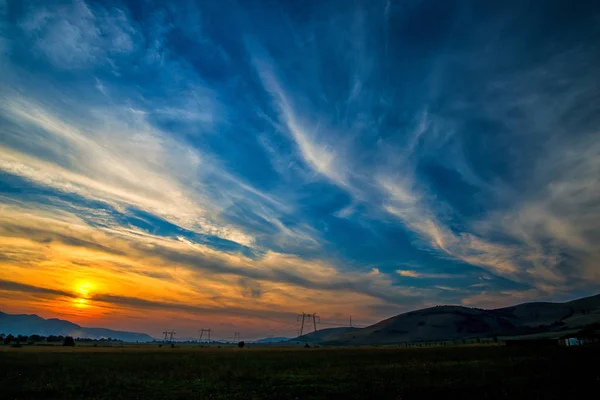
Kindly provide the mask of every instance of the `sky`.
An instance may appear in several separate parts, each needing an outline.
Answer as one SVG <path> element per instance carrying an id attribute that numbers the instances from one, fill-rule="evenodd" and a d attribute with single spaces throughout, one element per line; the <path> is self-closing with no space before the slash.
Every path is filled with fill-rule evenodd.
<path id="1" fill-rule="evenodd" d="M 295 336 L 298 313 L 318 313 L 321 328 L 346 325 L 351 314 L 355 325 L 367 325 L 408 310 L 444 304 L 489 308 L 536 300 L 563 301 L 600 292 L 600 45 L 600 5 L 591 2 L 545 1 L 298 1 L 0 0 L 0 311 L 63 318 L 82 325 L 146 332 L 154 336 L 173 328 L 180 337 L 194 337 L 199 328 L 212 328 L 214 337 Z"/>

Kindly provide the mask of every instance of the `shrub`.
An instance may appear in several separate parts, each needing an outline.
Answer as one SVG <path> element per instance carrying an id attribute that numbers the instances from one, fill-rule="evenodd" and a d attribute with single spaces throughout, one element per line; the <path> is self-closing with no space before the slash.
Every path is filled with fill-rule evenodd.
<path id="1" fill-rule="evenodd" d="M 238 341 L 238 346 L 239 348 L 243 348 L 245 346 L 245 342 L 244 341 L 240 341 L 239 343 Z"/>

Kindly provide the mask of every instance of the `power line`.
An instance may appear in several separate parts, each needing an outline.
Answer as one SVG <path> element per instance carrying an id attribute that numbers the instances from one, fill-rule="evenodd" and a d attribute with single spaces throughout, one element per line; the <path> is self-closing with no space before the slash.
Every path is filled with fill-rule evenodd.
<path id="1" fill-rule="evenodd" d="M 320 324 L 323 325 L 341 327 L 347 327 L 350 325 L 342 323 L 338 323 L 322 322 L 321 320 Z M 357 325 L 353 323 L 350 327 L 356 328 L 365 327 L 362 325 Z"/>
<path id="2" fill-rule="evenodd" d="M 297 319 L 295 323 L 283 323 L 268 330 L 252 334 L 258 337 L 265 337 L 270 336 L 274 333 L 294 330 L 297 322 L 301 322 L 301 326 L 297 333 L 298 336 L 302 336 L 307 328 L 306 324 L 310 324 L 312 319 L 313 332 L 318 331 L 317 324 L 338 327 L 345 327 L 360 328 L 365 326 L 363 325 L 357 325 L 353 323 L 351 314 L 349 318 L 349 324 L 330 322 L 322 322 L 320 317 L 315 313 L 309 314 L 302 312 L 302 314 L 297 315 Z M 211 328 L 202 328 L 198 330 L 199 336 L 199 341 L 205 340 L 212 341 L 213 332 Z M 174 338 L 173 337 L 176 333 L 173 331 L 166 330 L 163 332 L 164 336 L 164 342 L 173 342 Z M 233 337 L 233 342 L 241 340 L 241 336 L 240 332 L 234 332 Z M 277 322 L 277 321 L 266 318 L 262 318 L 268 321 Z M 222 340 L 231 340 L 229 336 L 228 338 Z"/>
<path id="3" fill-rule="evenodd" d="M 272 333 L 277 332 L 288 331 L 292 329 L 296 326 L 296 323 L 289 323 L 285 324 L 281 324 L 277 327 L 264 331 L 256 333 L 254 334 L 257 336 L 267 336 Z"/>

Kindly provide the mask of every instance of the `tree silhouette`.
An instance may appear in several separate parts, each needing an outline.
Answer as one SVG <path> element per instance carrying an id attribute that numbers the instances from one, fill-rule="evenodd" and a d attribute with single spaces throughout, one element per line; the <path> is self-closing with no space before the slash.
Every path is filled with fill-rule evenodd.
<path id="1" fill-rule="evenodd" d="M 34 334 L 29 336 L 28 341 L 33 342 L 38 342 L 42 341 L 42 337 L 40 335 Z"/>
<path id="2" fill-rule="evenodd" d="M 243 348 L 245 346 L 245 342 L 244 341 L 240 341 L 239 343 L 238 341 L 238 346 L 239 348 Z"/>
<path id="3" fill-rule="evenodd" d="M 74 337 L 68 336 L 66 337 L 65 337 L 63 342 L 63 346 L 75 346 L 75 342 L 73 338 Z"/>

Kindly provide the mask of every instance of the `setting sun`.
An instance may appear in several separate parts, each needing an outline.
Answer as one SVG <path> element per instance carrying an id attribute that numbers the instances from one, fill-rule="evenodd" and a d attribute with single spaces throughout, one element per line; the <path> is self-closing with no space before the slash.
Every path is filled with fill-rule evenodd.
<path id="1" fill-rule="evenodd" d="M 86 281 L 84 282 L 79 282 L 76 286 L 76 290 L 79 295 L 83 298 L 86 299 L 90 297 L 93 287 L 91 283 Z"/>
<path id="2" fill-rule="evenodd" d="M 93 289 L 93 285 L 88 281 L 78 281 L 75 285 L 75 294 L 77 297 L 73 299 L 74 305 L 77 308 L 87 308 L 89 305 L 89 300 L 91 296 L 91 293 Z"/>

